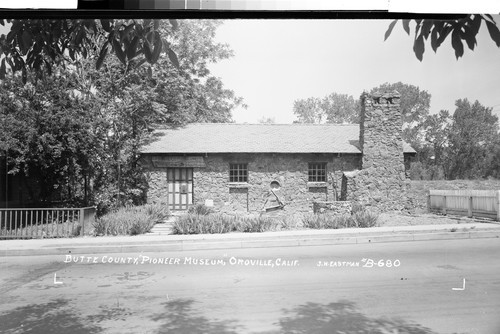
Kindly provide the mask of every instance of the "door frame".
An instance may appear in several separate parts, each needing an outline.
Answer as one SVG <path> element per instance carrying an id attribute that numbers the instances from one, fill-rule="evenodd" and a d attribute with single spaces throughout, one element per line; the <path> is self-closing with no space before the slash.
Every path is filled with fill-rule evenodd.
<path id="1" fill-rule="evenodd" d="M 168 207 L 170 211 L 186 211 L 194 202 L 194 170 L 190 167 L 168 167 L 166 172 L 167 176 L 167 191 Z M 184 187 L 188 188 L 184 193 L 183 189 Z M 185 203 L 183 203 L 183 199 L 185 199 Z M 176 200 L 178 195 L 178 200 Z"/>

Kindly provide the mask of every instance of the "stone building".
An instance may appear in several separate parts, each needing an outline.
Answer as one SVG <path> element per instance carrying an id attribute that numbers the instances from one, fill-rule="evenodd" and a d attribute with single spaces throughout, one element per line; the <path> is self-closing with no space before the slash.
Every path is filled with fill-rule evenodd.
<path id="1" fill-rule="evenodd" d="M 330 201 L 342 199 L 362 201 L 366 204 L 385 203 L 384 195 L 392 201 L 402 194 L 405 177 L 405 167 L 415 152 L 410 146 L 402 141 L 398 94 L 374 96 L 363 94 L 364 105 L 360 125 L 264 124 L 205 123 L 191 124 L 185 127 L 157 130 L 153 141 L 142 149 L 142 162 L 146 168 L 149 186 L 148 201 L 167 204 L 171 210 L 186 210 L 190 204 L 203 203 L 220 211 L 257 212 L 278 208 L 291 212 L 311 212 L 314 201 Z"/>

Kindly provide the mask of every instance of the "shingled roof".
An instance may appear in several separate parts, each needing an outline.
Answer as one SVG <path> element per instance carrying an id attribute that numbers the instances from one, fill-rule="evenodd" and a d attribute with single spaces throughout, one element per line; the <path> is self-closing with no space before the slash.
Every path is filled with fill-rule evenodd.
<path id="1" fill-rule="evenodd" d="M 247 124 L 225 123 L 194 123 L 181 128 L 156 130 L 154 134 L 155 140 L 140 151 L 145 154 L 164 153 L 174 154 L 195 153 L 347 153 L 360 154 L 359 141 L 359 125 L 342 125 L 324 124 L 320 125 L 308 124 Z M 407 143 L 403 143 L 404 153 L 417 153 Z"/>

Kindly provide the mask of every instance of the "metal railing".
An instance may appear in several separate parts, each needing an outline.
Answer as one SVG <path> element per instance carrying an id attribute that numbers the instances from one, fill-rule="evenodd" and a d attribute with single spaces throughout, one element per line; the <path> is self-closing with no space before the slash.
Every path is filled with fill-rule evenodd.
<path id="1" fill-rule="evenodd" d="M 95 219 L 96 207 L 86 207 L 84 208 L 16 208 L 0 209 L 0 238 L 7 239 L 47 238 L 74 237 L 84 235 L 85 230 L 89 230 Z"/>
<path id="2" fill-rule="evenodd" d="M 438 212 L 444 214 L 449 214 L 462 215 L 470 217 L 482 217 L 494 219 L 500 222 L 500 190 L 429 190 L 428 195 L 428 208 L 430 212 Z"/>

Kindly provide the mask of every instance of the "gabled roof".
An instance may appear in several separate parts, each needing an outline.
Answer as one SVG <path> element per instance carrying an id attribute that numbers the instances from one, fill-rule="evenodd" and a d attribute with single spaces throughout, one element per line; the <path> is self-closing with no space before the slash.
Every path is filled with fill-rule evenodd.
<path id="1" fill-rule="evenodd" d="M 154 141 L 142 148 L 141 153 L 167 153 L 171 154 L 198 153 L 349 153 L 360 154 L 359 141 L 359 124 L 342 125 L 324 124 L 319 125 L 311 124 L 247 124 L 225 123 L 194 123 L 180 128 L 165 129 L 154 131 Z M 415 153 L 415 150 L 404 142 L 404 153 Z"/>

